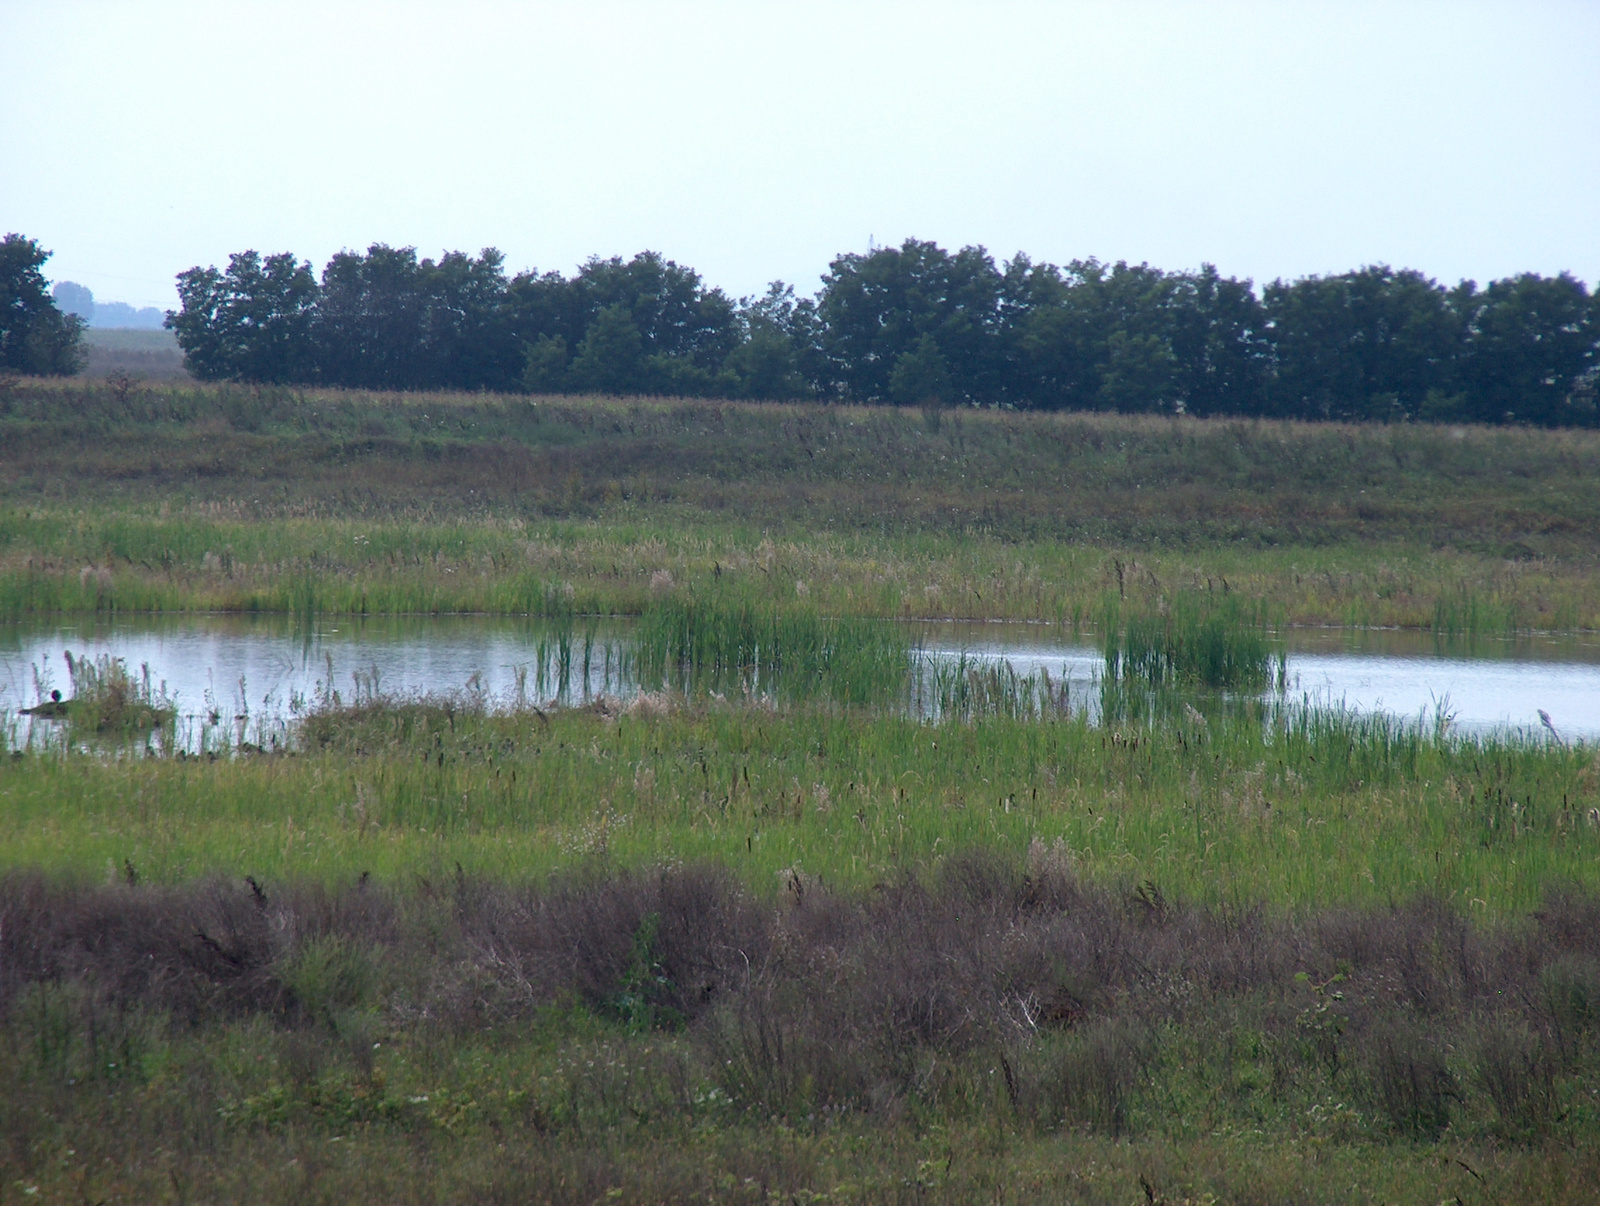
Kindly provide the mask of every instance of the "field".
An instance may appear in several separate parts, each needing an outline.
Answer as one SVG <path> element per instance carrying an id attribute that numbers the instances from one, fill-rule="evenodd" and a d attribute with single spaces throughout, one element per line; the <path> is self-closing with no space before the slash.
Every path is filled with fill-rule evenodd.
<path id="1" fill-rule="evenodd" d="M 92 379 L 120 375 L 149 380 L 187 379 L 182 353 L 170 331 L 123 328 L 90 328 L 84 331 L 83 344 L 86 354 L 80 377 Z"/>
<path id="2" fill-rule="evenodd" d="M 0 387 L 0 608 L 10 619 L 204 610 L 533 614 L 561 634 L 586 614 L 638 615 L 639 657 L 684 689 L 551 709 L 540 697 L 318 700 L 283 745 L 216 756 L 140 755 L 168 721 L 106 667 L 90 668 L 62 724 L 73 740 L 0 759 L 0 1201 L 1575 1202 L 1600 1197 L 1600 766 L 1595 748 L 1252 703 L 1204 686 L 1269 676 L 1273 624 L 1387 624 L 1470 635 L 1600 628 L 1600 436 L 1576 432 L 1135 420 L 1098 416 L 287 392 L 128 383 L 15 381 Z M 938 680 L 934 721 L 906 713 L 903 639 L 879 620 L 930 616 L 1061 624 L 1104 640 L 1122 659 L 1097 724 L 1035 683 L 963 671 Z M 750 665 L 788 686 L 771 697 L 738 690 Z"/>

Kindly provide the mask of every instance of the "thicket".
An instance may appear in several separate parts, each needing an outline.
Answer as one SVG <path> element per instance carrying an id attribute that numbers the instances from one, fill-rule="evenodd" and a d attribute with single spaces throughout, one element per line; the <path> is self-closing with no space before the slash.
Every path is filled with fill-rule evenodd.
<path id="1" fill-rule="evenodd" d="M 507 274 L 498 250 L 419 259 L 414 249 L 382 246 L 334 255 L 320 276 L 292 255 L 233 255 L 226 270 L 196 267 L 179 275 L 180 309 L 169 317 L 193 373 L 201 378 L 414 390 L 442 389 L 838 400 L 937 407 L 954 404 L 1027 408 L 1385 420 L 1412 418 L 1566 425 L 1595 425 L 1600 319 L 1587 286 L 1567 273 L 1445 286 L 1418 272 L 1381 266 L 1256 286 L 1206 266 L 1194 273 L 1080 259 L 1061 267 L 1019 255 L 999 265 L 981 246 L 950 252 L 931 242 L 908 240 L 901 246 L 836 257 L 813 298 L 777 281 L 759 298 L 732 299 L 691 270 L 652 252 L 588 261 L 570 278 L 558 272 Z"/>

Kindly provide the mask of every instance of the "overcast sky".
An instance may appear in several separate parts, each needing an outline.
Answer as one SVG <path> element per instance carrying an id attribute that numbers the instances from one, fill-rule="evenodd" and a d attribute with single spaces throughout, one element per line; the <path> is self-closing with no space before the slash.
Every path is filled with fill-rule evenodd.
<path id="1" fill-rule="evenodd" d="M 810 293 L 833 255 L 916 237 L 1057 261 L 1092 256 L 1184 269 L 1205 262 L 1259 281 L 1386 262 L 1454 280 L 1566 269 L 1600 281 L 1600 2 L 1251 4 L 745 3 L 169 3 L 0 0 L 0 229 L 32 235 L 56 253 L 46 273 L 90 285 L 100 300 L 174 306 L 173 273 L 242 250 L 293 251 L 320 267 L 334 250 L 383 241 L 429 253 L 497 245 L 512 267 L 570 270 L 585 257 L 658 249 L 738 296 L 781 276 Z"/>

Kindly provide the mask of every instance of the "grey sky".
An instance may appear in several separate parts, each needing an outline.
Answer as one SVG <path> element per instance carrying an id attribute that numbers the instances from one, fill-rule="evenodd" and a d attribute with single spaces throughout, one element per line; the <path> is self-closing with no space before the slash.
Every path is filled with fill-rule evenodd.
<path id="1" fill-rule="evenodd" d="M 781 276 L 809 293 L 832 255 L 913 236 L 1060 261 L 1089 255 L 1180 268 L 1207 262 L 1258 281 L 1388 261 L 1454 280 L 1563 269 L 1600 281 L 1600 3 L 1271 4 L 607 3 L 563 4 L 0 2 L 0 228 L 31 234 L 56 252 L 47 272 L 90 285 L 100 298 L 172 306 L 174 272 L 246 248 L 293 251 L 320 266 L 334 250 L 381 241 L 439 251 L 500 246 L 511 268 L 570 269 L 588 255 L 659 249 L 737 295 Z"/>

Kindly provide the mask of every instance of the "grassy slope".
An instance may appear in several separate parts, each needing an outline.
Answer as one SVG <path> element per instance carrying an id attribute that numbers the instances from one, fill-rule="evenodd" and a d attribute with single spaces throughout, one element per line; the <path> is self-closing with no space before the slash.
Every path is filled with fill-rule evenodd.
<path id="1" fill-rule="evenodd" d="M 0 436 L 0 610 L 293 608 L 298 597 L 335 609 L 524 611 L 568 584 L 579 607 L 636 612 L 656 570 L 785 598 L 802 586 L 824 608 L 860 614 L 1063 620 L 1095 615 L 1106 591 L 1155 596 L 1188 585 L 1272 598 L 1290 621 L 1494 629 L 1600 627 L 1600 436 L 1590 433 L 1419 427 L 1355 427 L 958 412 L 931 431 L 916 412 L 735 404 L 141 388 L 120 399 L 105 388 L 26 382 L 11 389 Z"/>

